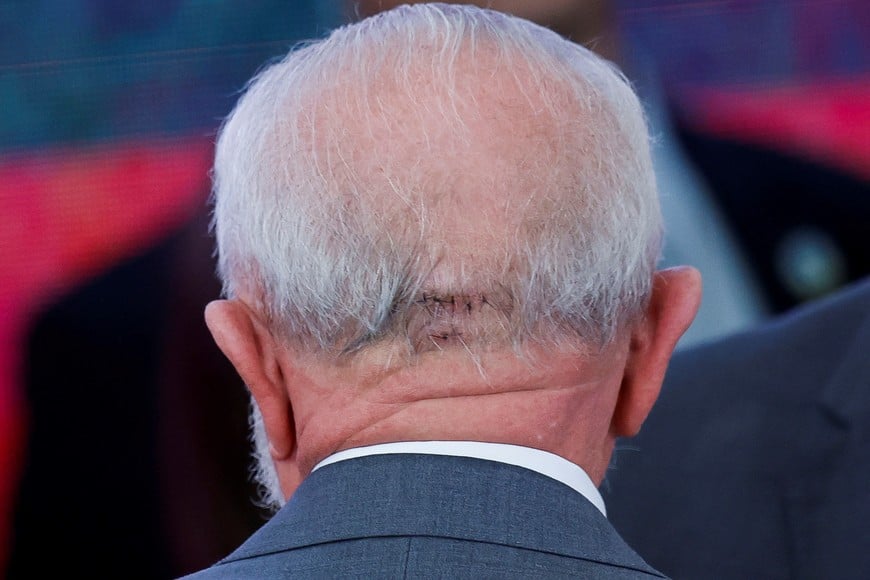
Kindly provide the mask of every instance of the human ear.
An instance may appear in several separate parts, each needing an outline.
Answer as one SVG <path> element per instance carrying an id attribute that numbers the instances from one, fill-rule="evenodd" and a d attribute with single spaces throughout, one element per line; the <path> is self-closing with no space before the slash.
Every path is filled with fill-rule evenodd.
<path id="1" fill-rule="evenodd" d="M 292 409 L 286 387 L 284 370 L 278 357 L 277 346 L 269 329 L 245 303 L 238 299 L 214 301 L 208 304 L 205 310 L 206 323 L 217 345 L 232 364 L 250 391 L 262 414 L 273 460 L 277 463 L 290 458 L 295 449 L 295 428 Z"/>
<path id="2" fill-rule="evenodd" d="M 644 317 L 632 332 L 620 391 L 612 422 L 612 431 L 616 437 L 631 437 L 637 434 L 649 413 L 659 394 L 668 364 L 678 340 L 688 328 L 697 313 L 701 297 L 701 276 L 695 268 L 679 267 L 660 271 L 655 273 L 651 298 Z"/>

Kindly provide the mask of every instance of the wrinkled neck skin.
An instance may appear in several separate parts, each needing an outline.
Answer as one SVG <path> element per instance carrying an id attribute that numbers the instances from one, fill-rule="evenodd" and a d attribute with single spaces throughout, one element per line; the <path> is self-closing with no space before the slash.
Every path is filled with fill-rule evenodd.
<path id="1" fill-rule="evenodd" d="M 584 468 L 597 485 L 603 480 L 616 437 L 610 428 L 628 350 L 627 341 L 617 341 L 604 352 L 591 356 L 570 352 L 533 352 L 527 361 L 510 351 L 484 353 L 475 362 L 467 352 L 452 349 L 426 353 L 410 364 L 392 369 L 384 365 L 379 354 L 344 365 L 331 365 L 285 352 L 286 364 L 293 365 L 292 379 L 287 386 L 296 426 L 296 458 L 298 473 L 304 478 L 319 461 L 340 450 L 387 442 L 433 440 L 465 440 L 517 444 L 552 452 Z"/>

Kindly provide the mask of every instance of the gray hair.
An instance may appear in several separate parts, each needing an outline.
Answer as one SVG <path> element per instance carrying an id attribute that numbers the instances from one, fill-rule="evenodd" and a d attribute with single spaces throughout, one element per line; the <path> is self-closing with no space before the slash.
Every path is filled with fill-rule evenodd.
<path id="1" fill-rule="evenodd" d="M 426 4 L 403 6 L 334 31 L 325 39 L 300 47 L 256 76 L 220 131 L 214 169 L 214 224 L 225 295 L 242 296 L 267 319 L 275 334 L 317 353 L 355 354 L 380 341 L 400 341 L 412 354 L 458 344 L 469 350 L 493 344 L 555 343 L 568 335 L 601 347 L 644 311 L 661 242 L 661 221 L 643 111 L 628 82 L 611 63 L 541 27 L 508 15 L 469 6 Z M 269 488 L 267 501 L 283 503 L 261 425 L 254 430 L 261 456 L 258 478 Z M 468 160 L 483 149 L 491 154 L 493 163 L 484 168 Z M 481 190 L 465 191 L 470 179 Z M 255 406 L 252 420 L 262 422 Z"/>

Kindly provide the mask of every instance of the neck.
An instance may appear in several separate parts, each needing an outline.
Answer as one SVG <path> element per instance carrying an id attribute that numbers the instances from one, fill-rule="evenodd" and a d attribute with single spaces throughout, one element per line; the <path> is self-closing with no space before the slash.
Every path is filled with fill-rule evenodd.
<path id="1" fill-rule="evenodd" d="M 598 485 L 603 477 L 614 445 L 609 426 L 620 383 L 602 369 L 612 368 L 612 358 L 547 353 L 546 359 L 534 364 L 520 360 L 513 354 L 488 353 L 475 362 L 466 355 L 443 352 L 424 355 L 412 365 L 392 370 L 372 371 L 370 367 L 363 371 L 355 364 L 347 368 L 325 367 L 316 364 L 298 366 L 291 396 L 297 426 L 299 471 L 307 474 L 317 462 L 336 451 L 363 446 L 396 441 L 464 440 L 516 444 L 552 452 L 582 467 Z"/>

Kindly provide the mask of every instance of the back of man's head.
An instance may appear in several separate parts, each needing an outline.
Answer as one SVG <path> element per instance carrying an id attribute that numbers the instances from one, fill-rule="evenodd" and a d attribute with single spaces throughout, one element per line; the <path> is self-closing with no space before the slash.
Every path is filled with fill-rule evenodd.
<path id="1" fill-rule="evenodd" d="M 640 104 L 621 75 L 591 52 L 531 23 L 496 12 L 445 4 L 400 8 L 335 31 L 328 38 L 295 51 L 257 76 L 220 133 L 215 168 L 215 221 L 226 293 L 251 297 L 278 333 L 311 347 L 334 353 L 355 351 L 377 341 L 405 341 L 415 352 L 470 340 L 489 342 L 492 329 L 500 340 L 548 339 L 555 333 L 569 332 L 592 342 L 607 341 L 619 325 L 643 308 L 659 249 L 660 221 L 644 123 Z M 473 316 L 459 316 L 453 299 L 500 323 L 479 332 Z M 475 327 L 465 333 L 453 323 Z"/>
<path id="2" fill-rule="evenodd" d="M 214 171 L 214 222 L 225 294 L 247 305 L 279 343 L 320 361 L 374 361 L 387 367 L 413 367 L 421 357 L 513 352 L 521 358 L 529 346 L 597 353 L 643 318 L 649 303 L 662 227 L 641 104 L 622 75 L 606 61 L 544 28 L 501 13 L 471 7 L 434 4 L 402 7 L 334 31 L 329 37 L 292 51 L 284 60 L 265 69 L 253 81 L 220 132 Z"/>

